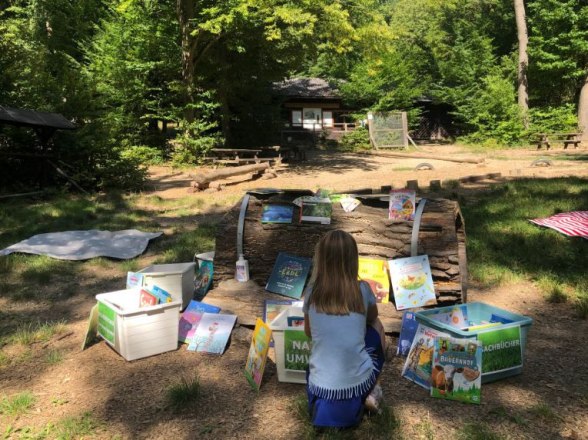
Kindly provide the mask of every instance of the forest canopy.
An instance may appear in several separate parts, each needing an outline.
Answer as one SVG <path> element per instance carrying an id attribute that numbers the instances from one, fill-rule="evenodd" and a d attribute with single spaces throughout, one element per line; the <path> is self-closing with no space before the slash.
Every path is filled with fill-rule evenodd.
<path id="1" fill-rule="evenodd" d="M 262 144 L 271 141 L 271 132 L 279 126 L 279 109 L 272 105 L 271 83 L 291 77 L 318 77 L 337 82 L 347 105 L 359 114 L 369 111 L 406 111 L 416 119 L 419 109 L 418 102 L 423 100 L 449 108 L 461 140 L 489 145 L 517 145 L 527 143 L 531 134 L 543 131 L 575 130 L 586 124 L 588 60 L 588 4 L 578 0 L 321 0 L 292 2 L 281 0 L 178 0 L 174 2 L 143 0 L 0 0 L 0 105 L 60 113 L 78 126 L 77 131 L 58 133 L 52 140 L 61 160 L 69 165 L 73 177 L 88 187 L 133 186 L 142 182 L 141 164 L 171 160 L 177 163 L 196 163 L 215 145 Z M 0 127 L 0 150 L 35 143 L 34 135 L 11 127 Z"/>

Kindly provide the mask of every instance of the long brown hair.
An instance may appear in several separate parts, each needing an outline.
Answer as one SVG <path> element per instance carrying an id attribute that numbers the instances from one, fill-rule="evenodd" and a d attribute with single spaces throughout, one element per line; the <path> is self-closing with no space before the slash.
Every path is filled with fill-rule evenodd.
<path id="1" fill-rule="evenodd" d="M 358 280 L 358 249 L 354 238 L 347 232 L 340 230 L 334 230 L 326 233 L 316 245 L 313 263 L 313 270 L 311 280 L 313 288 L 309 303 L 314 305 L 318 312 L 336 315 L 346 315 L 352 312 L 365 313 L 365 308 Z"/>

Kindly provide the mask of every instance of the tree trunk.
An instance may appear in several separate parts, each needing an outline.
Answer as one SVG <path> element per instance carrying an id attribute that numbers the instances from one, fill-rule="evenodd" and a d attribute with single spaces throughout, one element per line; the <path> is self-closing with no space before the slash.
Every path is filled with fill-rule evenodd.
<path id="1" fill-rule="evenodd" d="M 579 128 L 582 132 L 581 140 L 584 142 L 588 142 L 588 77 L 587 77 L 583 86 L 580 93 L 578 105 L 578 124 Z"/>
<path id="2" fill-rule="evenodd" d="M 514 0 L 514 5 L 517 29 L 518 47 L 518 76 L 517 80 L 518 88 L 517 92 L 518 100 L 518 104 L 523 116 L 523 122 L 526 130 L 528 127 L 528 80 L 527 76 L 528 66 L 528 54 L 527 50 L 528 42 L 528 37 L 525 12 L 524 4 L 524 0 Z"/>
<path id="3" fill-rule="evenodd" d="M 195 18 L 194 0 L 177 0 L 177 12 L 181 35 L 182 71 L 182 80 L 184 87 L 184 118 L 189 122 L 194 121 L 194 108 L 190 105 L 194 103 L 194 65 L 193 42 L 194 37 L 190 34 L 192 30 L 189 22 Z"/>
<path id="4" fill-rule="evenodd" d="M 377 197 L 368 199 L 353 212 L 345 213 L 338 203 L 333 205 L 331 225 L 313 224 L 264 224 L 260 223 L 263 201 L 252 195 L 247 206 L 243 234 L 243 249 L 245 258 L 249 260 L 251 279 L 261 286 L 266 284 L 278 253 L 283 252 L 312 258 L 315 245 L 323 234 L 332 229 L 342 229 L 352 234 L 357 242 L 360 255 L 387 259 L 410 256 L 413 222 L 394 222 L 387 219 L 388 202 Z M 436 291 L 440 301 L 452 303 L 466 301 L 467 271 L 465 249 L 465 234 L 463 220 L 457 202 L 444 199 L 429 199 L 425 205 L 418 237 L 418 254 L 428 254 Z M 214 264 L 214 275 L 215 285 L 222 281 L 234 278 L 235 264 L 237 257 L 237 233 L 241 201 L 226 214 L 217 231 Z M 268 198 L 272 202 L 289 202 L 297 195 L 285 195 Z M 295 208 L 294 219 L 298 218 Z"/>

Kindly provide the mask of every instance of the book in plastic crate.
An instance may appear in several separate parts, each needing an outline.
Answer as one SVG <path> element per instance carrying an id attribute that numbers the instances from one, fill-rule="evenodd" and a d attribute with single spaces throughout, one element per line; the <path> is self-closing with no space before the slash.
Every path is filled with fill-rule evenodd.
<path id="1" fill-rule="evenodd" d="M 142 358 L 177 349 L 178 345 L 179 316 L 181 301 L 177 300 L 170 302 L 140 307 L 140 299 L 141 287 L 117 291 L 95 295 L 98 302 L 98 334 L 117 352 L 128 361 Z"/>
<path id="2" fill-rule="evenodd" d="M 187 307 L 194 294 L 194 286 L 195 262 L 190 262 L 186 263 L 160 264 L 151 265 L 139 271 L 143 278 L 143 286 L 151 286 L 155 285 L 170 293 L 174 301 L 180 300 L 182 310 Z"/>
<path id="3" fill-rule="evenodd" d="M 446 314 L 452 311 L 457 306 L 451 306 L 429 309 L 416 312 L 416 318 L 419 323 L 446 333 L 456 338 L 474 338 L 481 341 L 483 346 L 482 367 L 482 384 L 522 373 L 527 336 L 533 319 L 481 302 L 466 303 L 459 306 L 464 313 L 468 325 L 462 328 L 454 326 L 442 320 L 435 319 L 435 315 Z"/>

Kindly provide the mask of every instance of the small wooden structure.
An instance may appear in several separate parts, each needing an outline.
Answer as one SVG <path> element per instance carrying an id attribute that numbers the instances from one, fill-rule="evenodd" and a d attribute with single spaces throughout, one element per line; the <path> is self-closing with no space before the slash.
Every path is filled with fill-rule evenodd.
<path id="1" fill-rule="evenodd" d="M 279 190 L 275 192 L 253 192 L 247 195 L 227 213 L 217 230 L 214 264 L 214 288 L 203 300 L 239 315 L 239 323 L 253 326 L 263 307 L 263 300 L 269 298 L 280 299 L 284 297 L 267 292 L 263 289 L 270 275 L 279 251 L 312 258 L 315 245 L 325 232 L 334 229 L 342 229 L 352 234 L 357 241 L 360 255 L 387 259 L 410 256 L 414 235 L 416 240 L 417 253 L 429 255 L 436 293 L 440 304 L 452 304 L 467 301 L 467 272 L 464 222 L 457 202 L 444 199 L 432 199 L 426 201 L 418 231 L 413 234 L 413 221 L 395 222 L 388 219 L 388 194 L 364 194 L 356 194 L 363 202 L 352 212 L 347 213 L 337 204 L 333 205 L 331 224 L 262 224 L 260 220 L 263 204 L 268 202 L 277 203 L 290 202 L 300 195 L 310 195 L 312 191 L 300 190 Z M 379 304 L 380 315 L 387 332 L 399 332 L 401 315 L 391 303 Z M 239 251 L 249 260 L 251 280 L 245 289 L 233 280 Z"/>
<path id="2" fill-rule="evenodd" d="M 406 112 L 374 113 L 369 112 L 368 115 L 368 121 L 369 137 L 373 148 L 377 149 L 384 148 L 399 148 L 406 149 L 408 146 L 408 125 Z"/>
<path id="3" fill-rule="evenodd" d="M 573 133 L 539 133 L 536 140 L 537 146 L 537 150 L 540 150 L 544 145 L 548 151 L 553 143 L 562 143 L 565 150 L 569 145 L 573 145 L 577 149 L 581 141 L 582 132 L 575 132 Z"/>

